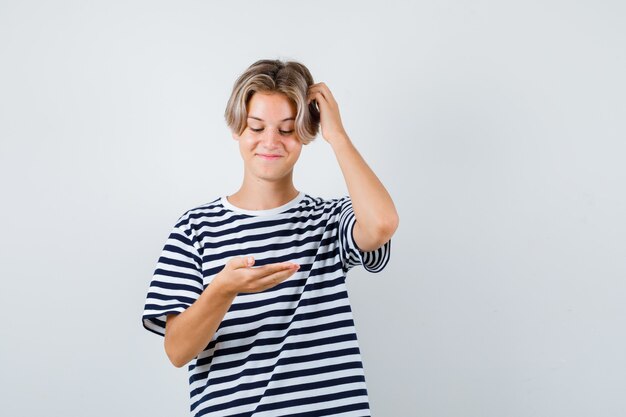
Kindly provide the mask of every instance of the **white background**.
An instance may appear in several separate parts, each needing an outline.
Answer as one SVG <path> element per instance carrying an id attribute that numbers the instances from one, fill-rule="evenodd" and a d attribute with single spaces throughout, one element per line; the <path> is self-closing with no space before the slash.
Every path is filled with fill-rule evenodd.
<path id="1" fill-rule="evenodd" d="M 235 192 L 242 182 L 242 161 L 222 115 L 235 78 L 258 58 L 298 60 L 310 69 L 316 82 L 325 81 L 337 99 L 347 133 L 393 197 L 401 218 L 387 268 L 377 275 L 353 268 L 348 280 L 363 356 L 373 415 L 446 417 L 557 416 L 617 416 L 626 413 L 626 361 L 626 193 L 626 7 L 621 1 L 387 1 L 382 2 L 208 1 L 0 1 L 0 76 L 1 280 L 0 409 L 5 416 L 180 416 L 188 414 L 187 373 L 169 364 L 160 338 L 142 328 L 141 316 L 149 281 L 172 225 L 185 210 Z M 295 188 L 322 197 L 344 196 L 348 191 L 331 148 L 321 136 L 304 149 L 294 172 Z"/>

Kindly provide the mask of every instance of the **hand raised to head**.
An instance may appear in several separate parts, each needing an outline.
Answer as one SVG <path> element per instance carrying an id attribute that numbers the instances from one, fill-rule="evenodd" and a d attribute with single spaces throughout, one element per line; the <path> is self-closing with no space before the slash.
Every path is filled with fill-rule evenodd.
<path id="1" fill-rule="evenodd" d="M 327 85 L 323 82 L 310 85 L 307 95 L 307 104 L 314 100 L 320 112 L 320 124 L 323 138 L 330 143 L 335 139 L 339 140 L 343 136 L 348 136 L 342 123 L 338 104 Z"/>

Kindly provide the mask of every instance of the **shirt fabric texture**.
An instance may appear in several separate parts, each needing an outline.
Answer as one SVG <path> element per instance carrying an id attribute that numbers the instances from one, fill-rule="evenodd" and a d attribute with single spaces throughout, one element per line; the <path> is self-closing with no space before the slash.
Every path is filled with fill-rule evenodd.
<path id="1" fill-rule="evenodd" d="M 352 234 L 355 220 L 351 197 L 325 199 L 300 192 L 297 197 L 282 206 L 266 210 L 244 210 L 233 205 L 223 196 L 183 213 L 173 227 L 160 256 L 149 287 L 142 318 L 143 327 L 164 337 L 166 315 L 181 313 L 193 303 L 230 258 L 241 256 L 255 256 L 255 266 L 281 262 L 295 262 L 301 269 L 279 285 L 261 292 L 238 294 L 208 345 L 188 365 L 191 416 L 342 416 L 363 417 L 371 414 L 362 361 L 346 285 L 346 274 L 353 266 L 362 265 L 368 272 L 381 272 L 390 259 L 391 239 L 375 251 L 363 252 L 358 248 Z"/>

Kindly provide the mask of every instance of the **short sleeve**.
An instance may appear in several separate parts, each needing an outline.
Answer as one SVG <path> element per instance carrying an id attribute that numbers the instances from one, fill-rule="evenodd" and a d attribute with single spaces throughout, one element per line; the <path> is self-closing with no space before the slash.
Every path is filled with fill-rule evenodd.
<path id="1" fill-rule="evenodd" d="M 351 197 L 347 196 L 339 199 L 340 208 L 339 221 L 339 248 L 341 260 L 345 271 L 347 271 L 353 267 L 361 264 L 367 271 L 375 273 L 382 271 L 389 262 L 391 250 L 391 238 L 380 247 L 378 249 L 368 252 L 361 251 L 354 240 L 353 231 L 356 219 L 353 209 Z"/>
<path id="2" fill-rule="evenodd" d="M 143 326 L 148 330 L 160 335 L 165 336 L 166 314 L 178 313 L 182 312 L 196 301 L 203 290 L 202 261 L 197 248 L 193 244 L 192 238 L 178 226 L 175 226 L 167 239 L 158 261 L 149 287 L 142 318 Z"/>

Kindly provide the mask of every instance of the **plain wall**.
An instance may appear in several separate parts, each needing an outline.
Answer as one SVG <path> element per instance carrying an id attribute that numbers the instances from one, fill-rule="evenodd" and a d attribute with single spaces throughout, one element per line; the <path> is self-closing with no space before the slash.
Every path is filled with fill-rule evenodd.
<path id="1" fill-rule="evenodd" d="M 334 93 L 349 137 L 394 198 L 400 217 L 388 267 L 377 275 L 358 267 L 349 272 L 348 283 L 362 352 L 373 415 L 446 417 L 617 416 L 626 413 L 626 220 L 626 82 L 626 7 L 621 1 L 384 1 L 379 2 L 207 1 L 0 1 L 0 76 L 1 280 L 0 409 L 5 416 L 180 416 L 188 414 L 187 370 L 173 367 L 165 355 L 162 338 L 142 329 L 141 317 L 147 289 L 159 255 L 174 222 L 185 210 L 235 192 L 242 182 L 242 160 L 222 117 L 235 77 L 258 58 L 299 60 Z M 320 136 L 304 150 L 293 174 L 296 189 L 326 197 L 344 196 L 348 190 L 329 144 Z"/>

